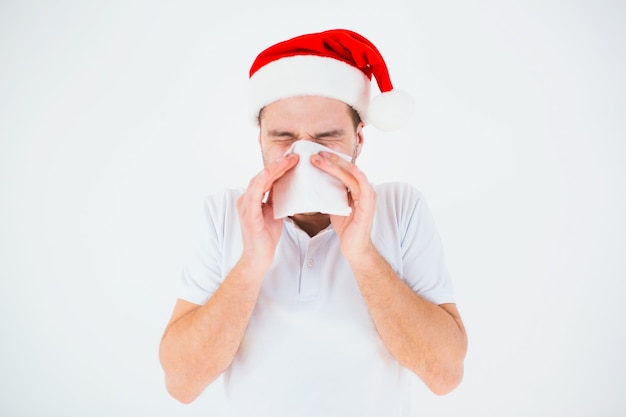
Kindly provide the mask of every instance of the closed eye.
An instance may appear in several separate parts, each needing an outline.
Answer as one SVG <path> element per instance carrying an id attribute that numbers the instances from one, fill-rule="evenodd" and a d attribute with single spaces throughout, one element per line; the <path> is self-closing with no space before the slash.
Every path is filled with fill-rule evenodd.
<path id="1" fill-rule="evenodd" d="M 297 139 L 296 135 L 293 133 L 288 131 L 284 131 L 272 130 L 268 132 L 268 137 L 272 139 L 271 140 L 279 142 L 288 141 L 293 141 Z"/>
<path id="2" fill-rule="evenodd" d="M 338 129 L 334 130 L 319 133 L 314 135 L 314 139 L 322 141 L 324 141 L 341 140 L 345 134 L 344 130 Z"/>

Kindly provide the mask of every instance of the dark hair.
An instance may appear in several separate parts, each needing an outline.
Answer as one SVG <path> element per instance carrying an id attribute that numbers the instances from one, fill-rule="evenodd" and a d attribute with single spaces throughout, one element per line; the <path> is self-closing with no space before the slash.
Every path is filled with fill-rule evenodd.
<path id="1" fill-rule="evenodd" d="M 361 117 L 357 110 L 355 110 L 352 106 L 348 106 L 353 123 L 354 129 L 356 130 L 362 121 Z"/>

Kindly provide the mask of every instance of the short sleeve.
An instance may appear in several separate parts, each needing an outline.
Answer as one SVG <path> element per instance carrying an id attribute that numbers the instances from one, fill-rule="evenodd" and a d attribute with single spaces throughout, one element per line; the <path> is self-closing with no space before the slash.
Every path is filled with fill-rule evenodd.
<path id="1" fill-rule="evenodd" d="M 409 194 L 404 198 L 405 202 L 404 211 L 404 232 L 401 238 L 401 245 L 404 279 L 414 291 L 426 299 L 436 304 L 451 303 L 455 302 L 455 296 L 452 281 L 446 265 L 443 245 L 439 234 L 425 198 L 417 189 L 407 186 L 405 191 Z"/>
<path id="2" fill-rule="evenodd" d="M 182 271 L 179 294 L 179 298 L 200 305 L 204 304 L 213 294 L 221 284 L 224 278 L 224 237 L 227 232 L 228 222 L 237 217 L 235 207 L 236 195 L 232 192 L 225 192 L 208 197 L 204 200 L 203 213 L 195 244 Z"/>
<path id="3" fill-rule="evenodd" d="M 406 183 L 395 182 L 377 185 L 378 204 L 376 216 L 375 229 L 373 234 L 379 250 L 398 274 L 417 294 L 434 303 L 439 304 L 455 302 L 454 292 L 452 282 L 446 266 L 442 242 L 436 229 L 434 220 L 423 194 L 413 186 Z"/>

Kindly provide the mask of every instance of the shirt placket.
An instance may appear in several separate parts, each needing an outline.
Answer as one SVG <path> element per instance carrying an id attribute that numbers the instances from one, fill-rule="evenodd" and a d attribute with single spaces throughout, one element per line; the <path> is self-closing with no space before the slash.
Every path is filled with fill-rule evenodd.
<path id="1" fill-rule="evenodd" d="M 308 239 L 302 260 L 299 288 L 299 299 L 304 301 L 309 300 L 313 300 L 319 297 L 321 284 L 321 276 L 320 272 L 323 265 L 325 247 L 328 234 L 331 231 L 327 230 L 320 233 L 312 238 Z"/>

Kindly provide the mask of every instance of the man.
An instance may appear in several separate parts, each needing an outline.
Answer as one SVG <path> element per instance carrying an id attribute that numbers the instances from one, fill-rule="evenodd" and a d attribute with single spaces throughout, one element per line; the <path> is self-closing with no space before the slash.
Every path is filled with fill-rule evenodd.
<path id="1" fill-rule="evenodd" d="M 231 416 L 407 416 L 409 412 L 406 370 L 414 372 L 435 394 L 446 394 L 461 382 L 467 341 L 444 261 L 439 237 L 421 194 L 409 185 L 395 183 L 373 187 L 355 164 L 363 145 L 364 120 L 382 128 L 392 128 L 400 122 L 393 117 L 406 111 L 407 100 L 396 97 L 383 60 L 376 48 L 364 37 L 346 30 L 335 30 L 301 36 L 277 44 L 260 53 L 250 71 L 250 107 L 259 127 L 259 141 L 265 167 L 243 191 L 228 190 L 206 200 L 206 224 L 198 250 L 184 271 L 182 291 L 161 342 L 160 356 L 169 393 L 186 404 L 192 401 L 223 372 Z M 351 212 L 348 216 L 315 212 L 299 213 L 280 219 L 273 218 L 273 185 L 298 164 L 308 163 L 343 183 Z M 313 141 L 326 149 L 305 160 L 287 150 L 297 141 Z M 370 76 L 374 76 L 383 95 L 369 102 Z M 337 154 L 352 156 L 348 161 Z"/>

